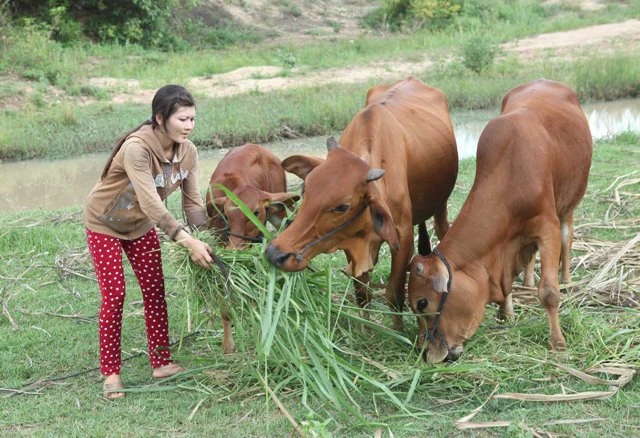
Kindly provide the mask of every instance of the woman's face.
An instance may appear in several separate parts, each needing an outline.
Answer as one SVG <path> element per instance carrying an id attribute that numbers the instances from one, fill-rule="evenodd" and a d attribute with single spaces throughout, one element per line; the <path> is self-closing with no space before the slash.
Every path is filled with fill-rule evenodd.
<path id="1" fill-rule="evenodd" d="M 190 133 L 195 125 L 196 108 L 193 106 L 182 106 L 175 111 L 167 120 L 165 126 L 165 133 L 171 140 L 177 143 L 183 143 L 187 140 Z"/>

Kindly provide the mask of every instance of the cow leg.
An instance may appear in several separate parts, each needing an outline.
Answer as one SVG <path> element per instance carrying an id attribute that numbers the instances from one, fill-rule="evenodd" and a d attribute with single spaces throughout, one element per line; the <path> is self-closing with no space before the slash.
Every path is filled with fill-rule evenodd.
<path id="1" fill-rule="evenodd" d="M 570 253 L 572 245 L 573 235 L 573 215 L 571 214 L 561 222 L 561 244 L 562 242 L 561 251 L 561 283 L 565 284 L 571 282 L 570 267 Z"/>
<path id="2" fill-rule="evenodd" d="M 355 282 L 354 286 L 355 292 L 355 297 L 357 305 L 362 309 L 361 314 L 363 319 L 369 320 L 369 313 L 364 309 L 368 308 L 372 298 L 372 295 L 370 291 L 370 272 L 365 272 L 359 276 L 355 278 Z M 349 264 L 351 265 L 353 261 L 348 253 L 345 252 L 346 257 Z"/>
<path id="3" fill-rule="evenodd" d="M 369 272 L 365 272 L 360 276 L 356 278 L 355 289 L 355 294 L 357 303 L 359 307 L 364 309 L 368 308 L 370 302 L 372 297 L 370 291 L 369 285 L 370 277 Z"/>
<path id="4" fill-rule="evenodd" d="M 223 325 L 223 332 L 222 349 L 224 354 L 230 354 L 235 353 L 235 344 L 233 339 L 231 318 L 229 312 L 224 307 L 221 311 L 221 317 Z"/>
<path id="5" fill-rule="evenodd" d="M 434 218 L 434 227 L 436 235 L 440 241 L 445 235 L 450 228 L 450 224 L 448 220 L 448 211 L 446 201 L 445 202 L 441 209 L 435 213 Z"/>
<path id="6" fill-rule="evenodd" d="M 513 320 L 514 316 L 513 304 L 512 295 L 510 292 L 505 298 L 503 302 L 499 304 L 498 319 L 500 321 L 508 321 Z"/>
<path id="7" fill-rule="evenodd" d="M 538 286 L 538 296 L 547 314 L 551 334 L 550 341 L 552 349 L 557 350 L 562 350 L 566 349 L 566 341 L 562 333 L 559 321 L 559 302 L 560 296 L 559 291 L 558 272 L 558 268 L 560 256 L 560 240 L 561 242 L 559 220 L 556 218 L 546 220 L 542 226 L 538 247 L 540 252 L 541 266 L 541 277 Z"/>
<path id="8" fill-rule="evenodd" d="M 371 301 L 372 296 L 369 285 L 370 281 L 370 277 L 369 272 L 367 272 L 356 278 L 355 289 L 356 302 L 361 309 L 361 317 L 365 320 L 370 321 L 370 314 L 367 310 Z M 367 325 L 363 325 L 363 330 L 366 332 L 370 330 Z"/>
<path id="9" fill-rule="evenodd" d="M 403 311 L 405 299 L 405 288 L 407 267 L 414 248 L 413 245 L 413 237 L 412 232 L 400 234 L 400 246 L 399 250 L 392 254 L 391 272 L 385 293 L 385 297 L 389 306 L 394 313 L 392 316 L 393 329 L 399 332 L 403 332 L 403 320 L 401 312 Z M 409 230 L 412 231 L 412 226 Z"/>
<path id="10" fill-rule="evenodd" d="M 535 268 L 535 251 L 529 260 L 526 264 L 525 269 L 523 276 L 523 286 L 533 288 L 535 285 L 534 266 Z"/>

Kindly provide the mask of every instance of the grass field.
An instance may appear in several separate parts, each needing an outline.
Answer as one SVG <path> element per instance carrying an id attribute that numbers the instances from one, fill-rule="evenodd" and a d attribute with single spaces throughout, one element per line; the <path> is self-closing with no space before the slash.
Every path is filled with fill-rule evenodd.
<path id="1" fill-rule="evenodd" d="M 85 244 L 79 209 L 1 215 L 0 316 L 0 427 L 10 436 L 291 436 L 297 432 L 309 436 L 496 436 L 633 436 L 640 433 L 640 387 L 631 374 L 640 364 L 640 329 L 638 267 L 640 137 L 635 133 L 597 142 L 587 195 L 576 213 L 576 241 L 574 245 L 572 284 L 562 292 L 561 324 L 568 341 L 568 350 L 558 355 L 547 350 L 548 329 L 545 314 L 531 291 L 515 288 L 516 320 L 506 328 L 497 324 L 490 309 L 481 328 L 467 344 L 463 355 L 455 364 L 425 365 L 411 347 L 416 332 L 415 319 L 405 311 L 405 335 L 394 335 L 381 297 L 375 297 L 373 320 L 382 324 L 363 332 L 350 292 L 349 279 L 338 271 L 344 265 L 343 255 L 320 256 L 312 263 L 315 271 L 288 277 L 270 289 L 274 273 L 259 255 L 260 246 L 237 261 L 237 284 L 250 263 L 252 300 L 235 309 L 235 334 L 239 352 L 230 356 L 221 355 L 221 328 L 215 299 L 202 297 L 190 281 L 199 275 L 176 246 L 166 241 L 162 246 L 168 284 L 171 333 L 176 357 L 191 370 L 175 379 L 161 383 L 153 381 L 146 356 L 141 296 L 131 271 L 126 272 L 129 288 L 124 312 L 123 377 L 128 389 L 127 398 L 112 403 L 101 398 L 101 380 L 97 367 L 97 319 L 99 295 Z M 608 363 L 632 380 L 620 387 L 587 381 L 575 375 Z M 465 160 L 451 201 L 454 218 L 472 184 L 474 160 Z M 291 353 L 304 339 L 329 341 L 330 354 L 316 359 Z M 389 267 L 386 245 L 373 275 L 374 282 L 385 280 Z M 519 394 L 576 397 L 575 401 L 527 401 Z M 354 387 L 331 386 L 341 371 Z M 304 334 L 300 320 L 328 333 Z M 591 374 L 611 381 L 621 377 L 611 372 Z M 603 399 L 579 400 L 597 391 Z M 316 392 L 323 387 L 333 388 L 333 395 Z M 477 408 L 476 417 L 462 421 Z M 515 398 L 496 398 L 512 392 Z M 324 351 L 309 344 L 308 351 Z M 341 314 L 319 314 L 340 309 Z M 299 310 L 296 305 L 316 307 Z M 299 286 L 286 289 L 290 281 Z"/>

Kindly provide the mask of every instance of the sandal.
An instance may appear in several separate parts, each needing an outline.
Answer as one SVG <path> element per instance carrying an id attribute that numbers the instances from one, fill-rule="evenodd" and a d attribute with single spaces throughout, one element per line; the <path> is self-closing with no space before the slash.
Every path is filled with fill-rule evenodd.
<path id="1" fill-rule="evenodd" d="M 113 382 L 105 382 L 103 385 L 103 397 L 108 400 L 113 400 L 125 397 L 125 393 L 121 391 L 125 388 L 124 387 L 121 380 Z"/>
<path id="2" fill-rule="evenodd" d="M 171 377 L 182 372 L 187 369 L 175 363 L 171 363 L 157 368 L 153 369 L 153 377 L 156 379 L 163 379 Z"/>

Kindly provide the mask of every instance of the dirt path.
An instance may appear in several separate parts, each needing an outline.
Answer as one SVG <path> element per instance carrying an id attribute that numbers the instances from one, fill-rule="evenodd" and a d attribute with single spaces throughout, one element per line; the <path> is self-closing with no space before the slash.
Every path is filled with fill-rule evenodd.
<path id="1" fill-rule="evenodd" d="M 422 60 L 415 62 L 379 62 L 365 66 L 342 69 L 329 69 L 299 76 L 299 69 L 293 69 L 287 77 L 280 76 L 282 68 L 270 66 L 244 67 L 224 74 L 192 78 L 186 86 L 200 96 L 222 97 L 255 91 L 266 92 L 299 87 L 307 87 L 335 83 L 353 83 L 364 82 L 371 79 L 382 80 L 395 80 L 410 74 L 418 74 L 429 68 L 433 61 L 426 56 Z M 503 53 L 515 55 L 523 61 L 530 61 L 542 57 L 548 59 L 571 58 L 581 56 L 589 56 L 594 52 L 599 54 L 616 52 L 640 54 L 640 20 L 631 19 L 624 22 L 587 27 L 571 31 L 548 33 L 502 45 Z M 114 103 L 134 102 L 143 104 L 151 101 L 155 90 L 140 88 L 138 81 L 130 80 L 125 82 L 110 78 L 94 78 L 89 81 L 93 86 L 127 88 L 129 92 L 111 95 Z"/>

